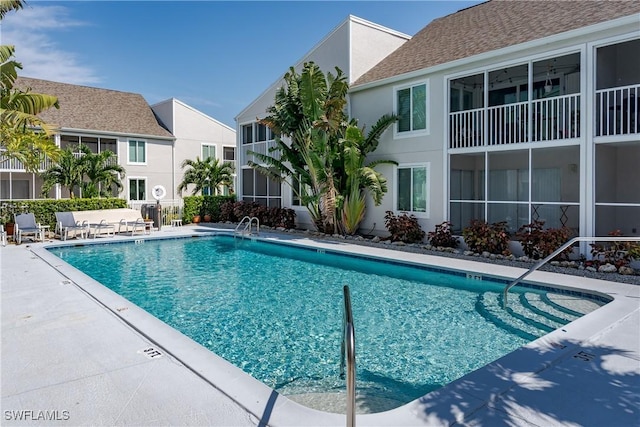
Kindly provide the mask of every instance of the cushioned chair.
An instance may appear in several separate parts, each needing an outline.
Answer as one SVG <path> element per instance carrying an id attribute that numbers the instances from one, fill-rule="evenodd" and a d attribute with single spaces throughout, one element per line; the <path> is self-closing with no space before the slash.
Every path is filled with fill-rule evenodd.
<path id="1" fill-rule="evenodd" d="M 55 212 L 56 220 L 56 224 L 55 235 L 60 237 L 61 240 L 65 240 L 69 237 L 69 233 L 73 231 L 73 236 L 77 238 L 79 234 L 82 239 L 88 232 L 88 225 L 85 223 L 82 224 L 75 221 L 74 217 L 72 212 Z"/>
<path id="2" fill-rule="evenodd" d="M 37 223 L 36 224 L 35 215 L 32 213 L 15 214 L 15 223 L 14 236 L 17 244 L 21 244 L 22 238 L 31 235 L 35 241 L 39 240 L 44 242 L 45 232 L 46 228 Z"/>

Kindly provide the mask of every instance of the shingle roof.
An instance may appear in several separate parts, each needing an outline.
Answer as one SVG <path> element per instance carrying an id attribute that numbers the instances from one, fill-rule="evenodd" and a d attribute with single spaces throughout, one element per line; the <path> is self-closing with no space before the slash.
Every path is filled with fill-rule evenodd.
<path id="1" fill-rule="evenodd" d="M 530 41 L 590 25 L 640 13 L 640 1 L 605 1 L 583 0 L 579 1 L 501 0 L 492 0 L 434 20 L 403 45 L 354 82 L 353 86 L 364 84 L 441 64 L 486 52 Z"/>
<path id="2" fill-rule="evenodd" d="M 14 86 L 23 90 L 30 88 L 32 92 L 41 93 L 57 96 L 60 105 L 59 109 L 52 108 L 38 115 L 47 123 L 69 129 L 89 130 L 137 135 L 165 137 L 172 137 L 171 133 L 159 124 L 151 108 L 140 94 L 103 89 L 24 77 L 19 77 Z"/>

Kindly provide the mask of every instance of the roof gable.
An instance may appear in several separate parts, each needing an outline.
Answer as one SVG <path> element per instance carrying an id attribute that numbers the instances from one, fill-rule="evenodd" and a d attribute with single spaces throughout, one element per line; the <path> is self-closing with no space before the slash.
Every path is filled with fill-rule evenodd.
<path id="1" fill-rule="evenodd" d="M 29 88 L 32 92 L 48 94 L 58 97 L 60 109 L 53 108 L 43 112 L 38 116 L 46 122 L 64 129 L 89 130 L 99 132 L 152 136 L 167 138 L 173 137 L 171 133 L 159 124 L 150 106 L 140 94 L 82 86 L 24 77 L 19 77 L 14 86 L 23 90 Z"/>
<path id="2" fill-rule="evenodd" d="M 590 25 L 640 13 L 640 1 L 545 1 L 492 0 L 464 9 L 433 21 L 420 31 L 410 40 L 379 63 L 355 82 L 354 86 L 372 82 L 518 44 L 550 36 Z"/>

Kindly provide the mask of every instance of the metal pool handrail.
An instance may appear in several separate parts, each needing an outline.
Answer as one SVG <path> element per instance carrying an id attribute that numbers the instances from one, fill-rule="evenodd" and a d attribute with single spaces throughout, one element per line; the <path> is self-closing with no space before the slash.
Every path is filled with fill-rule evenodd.
<path id="1" fill-rule="evenodd" d="M 253 222 L 255 221 L 256 225 L 256 234 L 258 234 L 259 236 L 260 226 L 259 220 L 257 217 L 253 217 L 245 216 L 241 220 L 236 227 L 234 231 L 234 239 L 238 232 L 238 231 L 241 226 L 241 225 L 245 223 L 245 220 L 249 220 L 248 221 L 244 228 L 241 232 L 243 237 L 245 233 L 248 229 L 250 235 L 251 233 L 251 227 Z"/>
<path id="2" fill-rule="evenodd" d="M 640 237 L 608 236 L 606 237 L 578 237 L 572 238 L 548 256 L 533 266 L 526 272 L 505 287 L 503 294 L 503 308 L 507 308 L 507 294 L 510 289 L 522 281 L 527 276 L 541 267 L 563 251 L 577 242 L 586 242 L 590 241 L 595 242 L 611 242 L 632 241 L 636 241 L 640 242 Z"/>
<path id="3" fill-rule="evenodd" d="M 346 383 L 347 399 L 346 422 L 347 427 L 355 427 L 355 384 L 356 380 L 355 375 L 355 331 L 353 321 L 349 287 L 345 284 L 343 288 L 344 298 L 343 325 L 343 331 L 341 347 L 341 354 L 340 377 L 345 379 L 345 365 L 346 367 Z"/>

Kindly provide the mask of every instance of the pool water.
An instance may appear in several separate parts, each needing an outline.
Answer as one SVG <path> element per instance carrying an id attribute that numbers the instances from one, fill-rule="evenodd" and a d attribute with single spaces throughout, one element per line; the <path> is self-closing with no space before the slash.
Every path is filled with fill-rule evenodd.
<path id="1" fill-rule="evenodd" d="M 415 399 L 491 362 L 555 328 L 533 322 L 529 328 L 505 327 L 504 321 L 492 321 L 492 311 L 497 312 L 504 283 L 473 279 L 399 264 L 295 248 L 291 246 L 219 236 L 211 238 L 148 240 L 142 244 L 124 243 L 51 248 L 52 253 L 284 395 L 343 392 L 346 382 L 339 377 L 343 285 L 350 286 L 356 336 L 357 384 L 360 394 L 391 401 L 397 406 Z M 526 293 L 540 299 L 545 298 L 545 292 L 526 289 Z M 517 287 L 512 292 L 510 303 L 525 289 Z"/>

